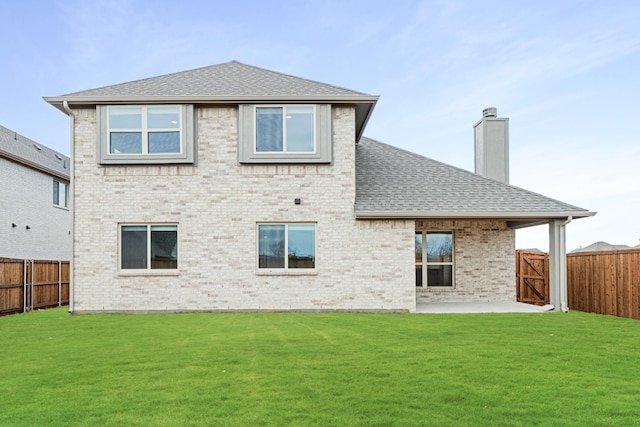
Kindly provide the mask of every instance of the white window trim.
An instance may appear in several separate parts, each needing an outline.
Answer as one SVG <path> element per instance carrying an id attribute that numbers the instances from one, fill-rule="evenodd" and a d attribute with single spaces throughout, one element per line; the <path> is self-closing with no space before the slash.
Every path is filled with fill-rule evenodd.
<path id="1" fill-rule="evenodd" d="M 55 200 L 53 203 L 53 206 L 59 208 L 67 210 L 69 209 L 69 183 L 68 183 L 54 179 L 53 182 L 52 191 L 53 193 L 53 186 L 55 186 L 55 183 L 58 183 L 58 199 L 57 204 Z M 64 186 L 65 189 L 64 194 L 64 204 L 59 204 L 60 198 L 60 186 Z"/>
<path id="2" fill-rule="evenodd" d="M 176 156 L 182 155 L 185 151 L 185 147 L 183 127 L 183 113 L 182 108 L 178 108 L 179 118 L 179 123 L 177 128 L 155 128 L 150 131 L 148 127 L 148 108 L 175 108 L 177 105 L 120 105 L 116 106 L 107 106 L 107 131 L 108 135 L 107 144 L 107 150 L 110 155 L 117 156 L 128 156 L 132 155 L 147 156 L 150 154 L 148 151 L 149 143 L 148 139 L 149 133 L 158 132 L 179 132 L 180 136 L 180 151 L 169 153 L 151 153 L 153 155 Z M 141 128 L 137 129 L 132 128 L 122 129 L 111 129 L 109 110 L 115 109 L 124 109 L 126 108 L 141 108 Z M 141 153 L 111 153 L 111 140 L 110 136 L 112 132 L 114 133 L 141 132 Z"/>
<path id="3" fill-rule="evenodd" d="M 317 268 L 318 258 L 317 251 L 318 247 L 317 242 L 317 238 L 318 230 L 317 223 L 313 222 L 261 222 L 256 224 L 256 249 L 255 253 L 256 259 L 255 267 L 256 271 L 256 275 L 288 275 L 292 276 L 303 275 L 317 275 Z M 289 225 L 314 225 L 314 268 L 288 268 L 288 229 Z M 259 239 L 260 227 L 264 225 L 285 225 L 285 253 L 284 257 L 285 265 L 283 268 L 259 268 L 260 254 L 260 237 Z"/>
<path id="4" fill-rule="evenodd" d="M 180 254 L 179 223 L 165 223 L 155 222 L 151 223 L 129 222 L 125 223 L 118 223 L 118 230 L 117 267 L 118 275 L 123 276 L 138 276 L 142 275 L 155 276 L 175 276 L 180 274 Z M 151 226 L 176 226 L 177 240 L 177 249 L 178 257 L 176 269 L 151 269 Z M 143 226 L 147 227 L 147 269 L 122 269 L 122 228 L 127 226 Z"/>
<path id="5" fill-rule="evenodd" d="M 242 164 L 332 164 L 332 142 L 333 138 L 332 129 L 332 111 L 331 104 L 313 103 L 303 103 L 301 104 L 239 104 L 238 109 L 238 162 Z M 314 106 L 314 153 L 308 152 L 256 152 L 256 115 L 255 111 L 256 107 L 265 107 L 268 106 L 276 107 L 291 106 Z"/>
<path id="6" fill-rule="evenodd" d="M 120 105 L 96 105 L 96 125 L 97 129 L 96 158 L 97 163 L 106 165 L 147 164 L 195 164 L 196 150 L 194 108 L 193 104 L 147 104 L 143 105 L 133 104 L 124 104 Z M 179 107 L 181 124 L 177 130 L 180 132 L 180 153 L 148 153 L 148 137 L 149 129 L 146 129 L 147 117 L 146 108 Z M 110 135 L 109 112 L 110 108 L 143 108 L 143 127 L 139 129 L 114 129 L 113 132 L 142 132 L 142 153 L 110 153 Z M 167 131 L 176 132 L 175 128 L 169 129 L 153 129 L 150 131 Z"/>
<path id="7" fill-rule="evenodd" d="M 424 230 L 420 231 L 416 231 L 415 235 L 419 233 L 422 235 L 422 262 L 415 262 L 415 267 L 420 266 L 422 274 L 422 287 L 415 286 L 418 289 L 436 289 L 443 290 L 455 288 L 455 235 L 454 230 Z M 452 255 L 452 262 L 427 262 L 427 239 L 426 237 L 428 233 L 451 233 Z M 452 269 L 452 286 L 430 286 L 428 283 L 428 266 L 435 266 L 438 265 L 450 265 Z"/>
<path id="8" fill-rule="evenodd" d="M 317 152 L 317 148 L 316 109 L 316 105 L 314 104 L 309 105 L 291 104 L 267 104 L 263 105 L 254 105 L 253 108 L 254 126 L 253 137 L 253 155 L 294 155 L 298 154 L 307 155 L 315 155 Z M 286 123 L 287 117 L 286 110 L 290 107 L 312 107 L 313 131 L 313 151 L 291 151 L 287 150 L 287 127 Z M 282 119 L 283 149 L 282 151 L 257 151 L 257 110 L 261 108 L 282 108 L 283 112 Z"/>

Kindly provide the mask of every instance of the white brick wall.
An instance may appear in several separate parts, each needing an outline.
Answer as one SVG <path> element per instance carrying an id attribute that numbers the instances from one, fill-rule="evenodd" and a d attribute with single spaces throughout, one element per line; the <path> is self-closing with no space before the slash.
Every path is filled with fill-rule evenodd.
<path id="1" fill-rule="evenodd" d="M 237 161 L 237 109 L 224 107 L 196 108 L 198 152 L 196 166 L 97 166 L 95 159 L 95 110 L 76 110 L 75 115 L 74 171 L 75 175 L 74 311 L 96 311 L 271 310 L 415 310 L 414 245 L 415 221 L 358 221 L 354 220 L 355 174 L 354 107 L 333 107 L 334 164 L 330 165 L 240 165 Z M 120 276 L 117 268 L 118 226 L 120 222 L 175 222 L 179 224 L 179 274 L 166 276 Z M 256 223 L 261 222 L 317 222 L 317 274 L 298 276 L 270 276 L 258 274 L 256 267 Z M 294 198 L 302 198 L 302 204 L 294 205 Z"/>
<path id="2" fill-rule="evenodd" d="M 416 224 L 416 231 L 454 230 L 454 287 L 450 289 L 436 288 L 417 288 L 417 303 L 440 302 L 479 302 L 516 301 L 515 266 L 515 231 L 507 227 L 506 221 L 472 220 L 418 220 Z"/>
<path id="3" fill-rule="evenodd" d="M 4 158 L 0 157 L 0 177 L 2 181 L 0 188 L 0 257 L 26 259 L 59 260 L 69 260 L 71 255 L 71 218 L 69 210 L 53 206 L 53 177 Z M 11 226 L 16 223 L 16 227 Z"/>

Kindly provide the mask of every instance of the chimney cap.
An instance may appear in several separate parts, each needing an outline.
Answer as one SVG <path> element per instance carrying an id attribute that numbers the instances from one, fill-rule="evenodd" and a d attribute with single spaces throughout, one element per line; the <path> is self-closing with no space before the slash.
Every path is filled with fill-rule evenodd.
<path id="1" fill-rule="evenodd" d="M 493 117 L 493 118 L 497 117 L 497 108 L 493 107 L 489 107 L 482 110 L 483 117 Z"/>

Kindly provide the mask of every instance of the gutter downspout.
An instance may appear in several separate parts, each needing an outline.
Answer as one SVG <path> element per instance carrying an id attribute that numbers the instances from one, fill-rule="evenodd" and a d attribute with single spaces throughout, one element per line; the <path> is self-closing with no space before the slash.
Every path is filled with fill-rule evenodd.
<path id="1" fill-rule="evenodd" d="M 562 287 L 561 292 L 561 311 L 568 313 L 569 309 L 567 299 L 567 294 L 566 277 L 565 278 L 565 286 Z M 572 222 L 574 216 L 569 216 L 566 221 L 562 223 L 561 227 L 563 230 L 563 234 L 566 233 L 565 228 L 568 224 Z M 566 244 L 565 242 L 564 254 L 565 272 L 565 277 L 566 275 Z"/>
<path id="2" fill-rule="evenodd" d="M 70 141 L 69 184 L 69 190 L 68 194 L 69 208 L 71 216 L 71 227 L 70 231 L 71 235 L 71 254 L 69 262 L 69 313 L 73 315 L 74 309 L 74 223 L 74 177 L 73 173 L 74 167 L 74 126 L 75 126 L 73 113 L 68 104 L 68 100 L 63 100 L 63 107 L 70 119 Z"/>

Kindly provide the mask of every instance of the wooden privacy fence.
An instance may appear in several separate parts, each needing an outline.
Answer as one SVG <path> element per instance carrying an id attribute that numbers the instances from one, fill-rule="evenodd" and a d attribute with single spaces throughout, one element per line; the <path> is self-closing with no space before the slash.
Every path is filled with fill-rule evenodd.
<path id="1" fill-rule="evenodd" d="M 640 319 L 640 249 L 631 249 L 629 250 L 621 250 L 590 252 L 580 252 L 567 255 L 567 274 L 568 302 L 571 309 L 630 318 Z"/>
<path id="2" fill-rule="evenodd" d="M 0 259 L 0 315 L 25 312 L 35 309 L 65 305 L 69 304 L 69 282 L 70 270 L 68 261 L 19 260 L 11 259 Z"/>
<path id="3" fill-rule="evenodd" d="M 606 251 L 568 253 L 566 259 L 567 273 L 567 295 L 569 308 L 574 310 L 632 318 L 640 320 L 640 249 Z M 547 253 L 517 250 L 516 255 L 516 292 L 518 301 L 541 305 L 549 302 L 549 258 Z"/>

